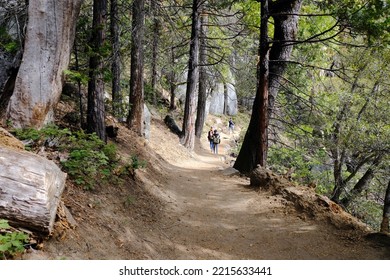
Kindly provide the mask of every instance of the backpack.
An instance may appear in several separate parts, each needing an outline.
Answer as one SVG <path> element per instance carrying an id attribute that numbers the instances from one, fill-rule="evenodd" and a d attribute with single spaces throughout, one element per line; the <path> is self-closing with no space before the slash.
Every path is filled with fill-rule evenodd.
<path id="1" fill-rule="evenodd" d="M 213 143 L 216 144 L 220 144 L 221 139 L 220 141 L 220 135 L 218 134 L 214 134 L 213 137 Z"/>

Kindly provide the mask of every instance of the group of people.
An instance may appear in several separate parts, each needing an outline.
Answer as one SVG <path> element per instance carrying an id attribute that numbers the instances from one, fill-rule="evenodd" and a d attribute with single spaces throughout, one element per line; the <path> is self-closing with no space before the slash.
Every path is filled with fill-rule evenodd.
<path id="1" fill-rule="evenodd" d="M 210 151 L 215 154 L 218 154 L 218 146 L 221 142 L 220 134 L 219 133 L 217 129 L 213 129 L 213 127 L 212 126 L 208 132 L 208 137 L 207 135 L 210 145 Z M 229 134 L 233 133 L 234 129 L 234 123 L 230 117 L 229 123 L 228 121 Z"/>
<path id="2" fill-rule="evenodd" d="M 215 154 L 218 154 L 218 144 L 219 146 L 221 139 L 220 141 L 220 136 L 217 129 L 214 130 L 213 127 L 211 127 L 208 133 L 208 138 L 210 145 L 210 151 Z"/>

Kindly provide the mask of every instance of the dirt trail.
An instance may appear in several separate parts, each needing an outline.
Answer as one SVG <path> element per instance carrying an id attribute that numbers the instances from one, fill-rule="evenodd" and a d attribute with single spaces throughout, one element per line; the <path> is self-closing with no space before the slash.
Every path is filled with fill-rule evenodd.
<path id="1" fill-rule="evenodd" d="M 220 155 L 213 155 L 208 150 L 207 141 L 202 140 L 191 158 L 176 159 L 172 161 L 164 190 L 171 200 L 171 206 L 168 210 L 169 222 L 164 225 L 164 234 L 171 243 L 169 248 L 160 257 L 174 259 L 375 259 L 384 258 L 385 251 L 377 250 L 365 242 L 360 243 L 359 237 L 348 231 L 338 231 L 328 225 L 322 225 L 306 219 L 289 206 L 284 199 L 266 192 L 259 192 L 249 188 L 249 181 L 237 175 L 226 163 L 226 153 L 224 148 L 229 146 L 230 135 L 221 134 L 226 144 L 221 144 Z"/>
<path id="2" fill-rule="evenodd" d="M 78 224 L 77 228 L 57 232 L 53 237 L 44 242 L 43 250 L 30 252 L 22 258 L 29 259 L 225 259 L 390 259 L 389 247 L 377 246 L 365 240 L 361 233 L 351 230 L 341 230 L 305 217 L 299 213 L 281 197 L 249 188 L 249 180 L 233 173 L 228 163 L 225 148 L 228 148 L 230 136 L 223 134 L 220 155 L 214 155 L 209 152 L 206 139 L 202 139 L 194 153 L 190 153 L 178 144 L 178 138 L 170 133 L 161 121 L 154 120 L 149 142 L 144 143 L 145 150 L 142 154 L 148 161 L 148 168 L 136 171 L 136 180 L 142 183 L 137 193 L 134 188 L 115 186 L 93 192 L 86 192 L 70 186 L 64 194 L 65 203 L 70 209 Z M 129 153 L 134 138 L 122 131 L 118 141 L 122 153 Z M 131 197 L 135 197 L 134 201 L 127 203 Z"/>

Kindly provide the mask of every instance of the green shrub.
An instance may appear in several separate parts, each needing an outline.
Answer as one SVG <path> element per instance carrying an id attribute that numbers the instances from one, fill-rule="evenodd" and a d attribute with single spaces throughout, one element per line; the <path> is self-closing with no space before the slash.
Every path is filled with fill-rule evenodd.
<path id="1" fill-rule="evenodd" d="M 117 161 L 117 152 L 115 144 L 106 144 L 95 134 L 87 134 L 82 131 L 78 131 L 70 136 L 66 145 L 66 148 L 69 152 L 69 156 L 67 160 L 62 162 L 62 164 L 66 171 L 75 182 L 77 184 L 82 186 L 86 189 L 92 189 L 102 181 L 111 177 L 112 169 L 115 168 Z"/>
<path id="2" fill-rule="evenodd" d="M 15 231 L 14 232 L 10 231 L 11 227 L 9 225 L 7 220 L 0 220 L 0 258 L 6 259 L 8 257 L 13 257 L 15 254 L 20 253 L 24 251 L 24 244 L 28 243 L 28 239 L 29 239 L 27 234 Z"/>
<path id="3" fill-rule="evenodd" d="M 113 177 L 112 171 L 118 163 L 117 152 L 117 147 L 113 144 L 107 144 L 103 141 L 95 134 L 88 134 L 83 131 L 78 131 L 72 132 L 67 129 L 60 129 L 54 125 L 49 125 L 40 130 L 32 129 L 18 129 L 14 130 L 15 136 L 21 140 L 30 140 L 28 148 L 31 149 L 39 148 L 43 145 L 50 145 L 54 146 L 60 150 L 69 154 L 67 159 L 61 162 L 62 167 L 68 174 L 70 179 L 86 189 L 92 189 L 103 181 L 107 181 Z"/>
<path id="4" fill-rule="evenodd" d="M 134 170 L 142 168 L 145 168 L 147 165 L 147 161 L 139 159 L 138 155 L 132 155 L 131 158 L 131 168 Z"/>

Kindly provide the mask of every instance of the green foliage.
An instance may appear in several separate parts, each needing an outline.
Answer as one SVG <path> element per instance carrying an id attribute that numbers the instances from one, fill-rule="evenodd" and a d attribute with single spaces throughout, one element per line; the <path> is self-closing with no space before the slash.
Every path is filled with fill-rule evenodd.
<path id="1" fill-rule="evenodd" d="M 16 54 L 16 53 L 19 49 L 19 43 L 12 38 L 7 32 L 6 28 L 4 26 L 0 26 L 0 48 L 11 54 Z"/>
<path id="2" fill-rule="evenodd" d="M 145 168 L 147 165 L 147 161 L 145 160 L 140 159 L 138 155 L 135 154 L 131 156 L 131 168 L 134 170 L 142 168 Z"/>
<path id="3" fill-rule="evenodd" d="M 117 155 L 116 146 L 112 144 L 107 145 L 95 134 L 87 134 L 81 131 L 72 134 L 68 139 L 65 145 L 68 152 L 69 150 L 69 156 L 67 160 L 62 162 L 62 164 L 67 172 L 76 184 L 80 185 L 89 190 L 94 189 L 95 186 L 100 184 L 100 180 L 105 180 L 111 177 L 111 172 L 117 161 Z"/>
<path id="4" fill-rule="evenodd" d="M 28 236 L 27 234 L 15 231 L 12 232 L 7 220 L 0 219 L 0 258 L 6 259 L 5 258 L 14 256 L 15 254 L 20 253 L 24 251 L 24 246 L 28 241 Z"/>
<path id="5" fill-rule="evenodd" d="M 114 175 L 111 173 L 117 166 L 119 160 L 117 154 L 117 148 L 113 143 L 106 144 L 95 134 L 88 134 L 83 131 L 72 132 L 67 129 L 61 129 L 53 125 L 49 125 L 40 130 L 32 129 L 17 129 L 13 131 L 16 137 L 22 140 L 29 140 L 29 148 L 34 149 L 39 148 L 43 145 L 47 146 L 51 148 L 55 147 L 64 153 L 68 155 L 67 159 L 61 162 L 62 166 L 72 180 L 78 185 L 90 190 L 103 181 L 113 180 Z M 136 165 L 143 165 L 139 161 Z"/>
<path id="6" fill-rule="evenodd" d="M 68 79 L 73 82 L 79 82 L 84 85 L 86 85 L 87 84 L 89 79 L 87 75 L 84 73 L 76 71 L 68 70 L 64 70 L 64 74 L 66 75 L 67 79 Z"/>

